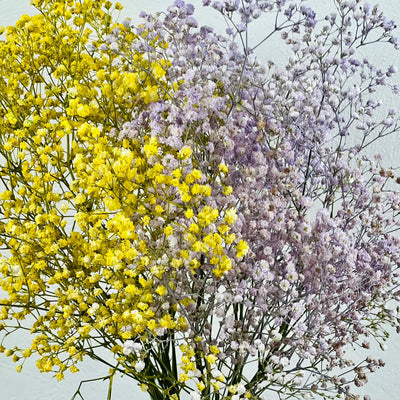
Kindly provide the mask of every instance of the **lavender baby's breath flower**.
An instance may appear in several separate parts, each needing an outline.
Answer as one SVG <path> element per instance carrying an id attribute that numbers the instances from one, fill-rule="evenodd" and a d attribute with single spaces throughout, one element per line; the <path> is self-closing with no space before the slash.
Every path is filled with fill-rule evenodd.
<path id="1" fill-rule="evenodd" d="M 178 192 L 163 192 L 165 203 L 182 227 L 163 241 L 165 252 L 162 266 L 175 277 L 169 282 L 161 282 L 165 288 L 165 297 L 151 312 L 155 314 L 171 309 L 186 322 L 185 329 L 174 343 L 167 328 L 159 328 L 151 338 L 161 348 L 184 343 L 187 373 L 196 369 L 193 378 L 198 386 L 206 385 L 210 398 L 219 397 L 213 389 L 227 379 L 224 396 L 259 396 L 264 392 L 304 399 L 303 393 L 316 393 L 322 396 L 350 394 L 349 381 L 359 386 L 366 382 L 366 375 L 383 364 L 368 357 L 356 367 L 345 351 L 373 337 L 380 341 L 386 324 L 396 325 L 397 321 L 387 307 L 388 302 L 397 299 L 398 269 L 400 265 L 400 241 L 394 233 L 398 230 L 400 204 L 395 169 L 384 166 L 384 159 L 368 155 L 369 145 L 399 130 L 398 110 L 391 107 L 386 112 L 376 93 L 387 86 L 398 94 L 399 86 L 392 83 L 396 67 L 378 68 L 359 52 L 359 48 L 381 42 L 398 43 L 393 36 L 394 24 L 377 9 L 354 1 L 337 1 L 336 12 L 322 18 L 301 1 L 257 0 L 202 1 L 224 16 L 228 24 L 226 36 L 217 34 L 209 27 L 197 27 L 193 7 L 180 0 L 169 7 L 164 16 L 143 14 L 143 26 L 131 29 L 139 36 L 135 49 L 147 53 L 149 59 L 160 57 L 168 60 L 164 98 L 140 107 L 132 121 L 121 128 L 119 136 L 134 139 L 150 133 L 172 152 L 160 160 L 161 167 L 171 172 L 179 167 L 177 154 L 186 145 L 193 152 L 192 165 L 201 175 L 201 183 L 208 184 L 212 194 L 195 207 L 213 206 L 231 227 L 233 236 L 224 244 L 232 264 L 218 279 L 212 274 L 214 258 L 203 257 L 194 263 L 197 230 L 174 209 L 174 203 L 182 202 Z M 271 62 L 264 66 L 253 53 L 268 43 L 268 38 L 278 31 L 291 54 L 285 66 L 280 67 Z M 261 41 L 252 44 L 246 35 L 253 20 L 262 18 L 268 12 L 276 13 L 277 26 Z M 208 244 L 224 235 L 222 228 L 210 223 L 206 230 Z M 247 243 L 248 250 L 235 253 L 227 242 L 234 237 Z M 114 33 L 109 42 L 117 51 L 118 34 Z M 138 373 L 146 367 L 138 360 L 134 366 Z M 186 251 L 182 269 L 178 260 L 181 251 Z M 156 49 L 153 43 L 156 39 L 165 45 Z M 123 353 L 132 353 L 128 340 Z M 150 31 L 152 40 L 146 41 L 145 31 Z M 256 373 L 249 367 L 253 362 L 258 365 Z M 192 398 L 197 400 L 199 393 L 190 391 Z M 184 236 L 185 228 L 194 230 Z M 127 64 L 135 62 L 127 56 Z"/>

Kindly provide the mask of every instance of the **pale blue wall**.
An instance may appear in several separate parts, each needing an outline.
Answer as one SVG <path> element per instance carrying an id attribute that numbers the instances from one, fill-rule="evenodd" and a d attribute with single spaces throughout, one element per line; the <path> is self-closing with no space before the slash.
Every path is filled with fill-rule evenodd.
<path id="1" fill-rule="evenodd" d="M 22 374 L 14 372 L 14 364 L 8 359 L 0 355 L 0 400 L 69 400 L 74 392 L 80 380 L 99 377 L 107 374 L 107 368 L 89 361 L 83 363 L 80 373 L 70 376 L 64 381 L 59 383 L 48 374 L 41 374 L 35 369 L 33 361 L 27 363 Z M 398 387 L 400 379 L 399 359 L 400 355 L 400 337 L 394 337 L 387 343 L 388 351 L 379 355 L 387 361 L 386 367 L 370 377 L 370 382 L 365 389 L 360 390 L 360 394 L 365 392 L 371 394 L 374 400 L 400 400 L 400 393 Z M 12 25 L 21 14 L 33 12 L 28 0 L 0 0 L 0 25 Z M 123 15 L 135 18 L 141 10 L 152 11 L 164 9 L 170 4 L 170 0 L 149 0 L 145 1 L 127 0 L 119 0 L 125 7 Z M 134 398 L 138 400 L 147 399 L 147 397 L 137 389 L 135 383 L 125 379 L 119 379 L 115 380 L 113 400 L 126 400 Z M 385 154 L 390 164 L 400 166 L 400 134 L 397 138 L 392 138 L 390 143 L 386 143 L 384 148 L 376 149 Z M 106 400 L 106 385 L 99 383 L 87 384 L 84 394 L 85 400 Z M 221 27 L 222 21 L 213 12 L 201 9 L 201 0 L 193 0 L 192 2 L 199 9 L 198 18 L 200 23 Z M 395 20 L 400 24 L 400 11 L 399 0 L 380 0 L 379 4 L 387 16 Z M 386 62 L 397 65 L 400 71 L 400 51 L 396 56 L 391 52 L 387 53 L 388 47 L 380 49 L 376 56 Z M 275 57 L 277 61 L 284 56 L 277 48 L 271 51 L 271 47 L 264 47 L 260 52 L 260 56 L 264 59 Z M 332 5 L 331 0 L 309 0 L 308 5 L 323 10 L 329 10 Z M 400 98 L 391 98 L 392 105 L 400 109 Z"/>

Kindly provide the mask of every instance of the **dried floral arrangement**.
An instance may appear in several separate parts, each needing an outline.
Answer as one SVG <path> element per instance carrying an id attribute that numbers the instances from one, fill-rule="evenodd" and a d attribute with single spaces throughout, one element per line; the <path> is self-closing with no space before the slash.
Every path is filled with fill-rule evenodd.
<path id="1" fill-rule="evenodd" d="M 364 46 L 375 44 L 398 47 L 393 24 L 378 8 L 358 1 L 334 0 L 335 12 L 322 19 L 302 0 L 203 0 L 203 5 L 223 15 L 228 25 L 227 34 L 218 34 L 209 26 L 197 26 L 192 5 L 177 0 L 164 12 L 153 15 L 142 13 L 139 20 L 118 22 L 114 16 L 123 6 L 103 0 L 33 0 L 39 13 L 33 17 L 23 16 L 14 27 L 8 27 L 0 44 L 0 217 L 1 351 L 14 360 L 20 372 L 26 359 L 36 355 L 38 368 L 62 380 L 68 371 L 77 373 L 79 362 L 88 357 L 110 366 L 110 400 L 113 375 L 121 374 L 136 381 L 152 399 L 261 399 L 264 393 L 268 399 L 356 399 L 351 388 L 365 384 L 368 376 L 384 363 L 368 356 L 357 364 L 345 350 L 360 347 L 368 349 L 371 341 L 384 342 L 388 326 L 398 326 L 397 302 L 399 294 L 400 241 L 398 237 L 400 195 L 396 170 L 368 151 L 371 144 L 399 131 L 399 112 L 377 100 L 380 89 L 400 90 L 393 82 L 394 66 L 381 69 L 362 55 Z M 255 56 L 256 48 L 279 36 L 291 51 L 286 66 L 264 65 Z M 275 17 L 261 41 L 251 44 L 249 26 L 269 14 Z M 29 348 L 6 345 L 22 329 L 33 334 Z M 84 398 L 78 389 L 73 398 Z M 104 348 L 111 356 L 104 359 Z"/>

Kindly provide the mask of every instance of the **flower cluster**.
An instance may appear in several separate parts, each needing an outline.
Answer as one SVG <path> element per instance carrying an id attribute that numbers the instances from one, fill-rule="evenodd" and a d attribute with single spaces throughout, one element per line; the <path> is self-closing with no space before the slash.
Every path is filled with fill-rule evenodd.
<path id="1" fill-rule="evenodd" d="M 397 48 L 393 22 L 387 20 L 378 7 L 336 0 L 337 12 L 317 22 L 317 15 L 301 1 L 202 1 L 223 15 L 229 26 L 224 36 L 207 26 L 198 27 L 192 5 L 176 0 L 164 14 L 150 15 L 142 12 L 142 24 L 113 23 L 112 11 L 122 8 L 107 1 L 35 1 L 39 15 L 22 17 L 0 45 L 0 103 L 1 151 L 0 238 L 4 254 L 0 260 L 1 286 L 8 296 L 1 303 L 3 342 L 19 327 L 28 326 L 34 338 L 30 349 L 0 348 L 21 367 L 24 359 L 37 352 L 39 370 L 56 372 L 59 379 L 86 356 L 109 364 L 97 351 L 106 347 L 114 357 L 113 369 L 135 379 L 153 399 L 178 399 L 187 392 L 194 399 L 260 399 L 263 393 L 280 398 L 351 398 L 352 384 L 360 387 L 383 362 L 367 356 L 357 366 L 345 351 L 353 346 L 368 349 L 370 339 L 386 339 L 385 325 L 398 325 L 398 314 L 388 304 L 398 298 L 398 268 L 400 264 L 400 241 L 397 235 L 400 205 L 399 178 L 379 155 L 370 156 L 369 145 L 398 131 L 400 122 L 395 108 L 384 108 L 375 93 L 386 88 L 400 90 L 391 82 L 396 68 L 379 69 L 358 50 L 368 44 L 388 42 Z M 292 54 L 284 69 L 271 62 L 263 67 L 254 52 L 279 33 Z M 275 25 L 260 42 L 250 43 L 249 25 L 269 13 L 275 13 Z"/>

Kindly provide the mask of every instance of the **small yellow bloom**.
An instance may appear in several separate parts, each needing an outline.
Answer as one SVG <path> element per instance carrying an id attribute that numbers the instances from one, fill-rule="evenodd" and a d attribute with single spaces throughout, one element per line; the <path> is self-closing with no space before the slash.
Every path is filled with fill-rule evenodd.
<path id="1" fill-rule="evenodd" d="M 141 384 L 140 387 L 143 392 L 147 392 L 149 387 L 147 387 L 149 386 L 145 384 Z"/>
<path id="2" fill-rule="evenodd" d="M 56 379 L 60 381 L 64 379 L 64 374 L 61 372 L 60 372 L 56 374 Z"/>
<path id="3" fill-rule="evenodd" d="M 164 233 L 166 237 L 168 237 L 173 233 L 173 229 L 171 225 L 168 225 L 168 226 L 164 228 Z"/>
<path id="4" fill-rule="evenodd" d="M 69 208 L 69 207 L 68 203 L 63 203 L 62 205 L 61 203 L 60 209 L 63 214 L 66 214 L 68 212 Z"/>
<path id="5" fill-rule="evenodd" d="M 217 346 L 213 345 L 209 347 L 209 350 L 214 354 L 218 354 L 220 353 L 220 349 Z"/>
<path id="6" fill-rule="evenodd" d="M 85 202 L 86 201 L 86 197 L 85 194 L 81 193 L 80 193 L 75 197 L 74 201 L 76 205 L 79 205 Z"/>
<path id="7" fill-rule="evenodd" d="M 217 358 L 214 354 L 210 354 L 206 356 L 206 358 L 207 362 L 211 365 L 215 364 L 215 363 L 217 359 Z"/>
<path id="8" fill-rule="evenodd" d="M 221 163 L 220 165 L 219 163 L 219 171 L 225 174 L 229 173 L 228 172 L 228 168 L 225 164 Z"/>
<path id="9" fill-rule="evenodd" d="M 225 214 L 225 221 L 228 225 L 232 225 L 237 219 L 238 217 L 234 208 L 231 208 L 227 210 Z"/>
<path id="10" fill-rule="evenodd" d="M 240 240 L 236 247 L 236 251 L 237 251 L 236 257 L 240 258 L 247 254 L 248 250 L 249 250 L 248 246 L 246 242 L 242 240 Z"/>
<path id="11" fill-rule="evenodd" d="M 189 147 L 185 146 L 178 152 L 178 159 L 183 159 L 183 160 L 187 159 L 191 156 L 192 152 L 192 151 Z"/>
<path id="12" fill-rule="evenodd" d="M 213 382 L 212 385 L 215 390 L 215 391 L 219 391 L 221 387 L 221 386 L 220 382 Z"/>
<path id="13" fill-rule="evenodd" d="M 152 62 L 151 74 L 156 78 L 154 79 L 159 79 L 163 77 L 166 73 L 166 72 L 158 62 Z"/>
<path id="14" fill-rule="evenodd" d="M 162 214 L 164 212 L 164 208 L 160 205 L 156 205 L 155 210 L 156 213 L 158 214 Z"/>
<path id="15" fill-rule="evenodd" d="M 179 381 L 182 382 L 186 382 L 188 379 L 188 375 L 185 373 L 181 373 L 179 376 Z"/>
<path id="16" fill-rule="evenodd" d="M 79 368 L 75 365 L 73 365 L 69 368 L 71 373 L 75 373 L 79 372 Z"/>
<path id="17" fill-rule="evenodd" d="M 233 192 L 233 190 L 232 186 L 225 186 L 223 192 L 224 194 L 228 196 L 229 195 Z"/>
<path id="18" fill-rule="evenodd" d="M 163 296 L 167 291 L 167 290 L 164 285 L 162 285 L 158 287 L 156 287 L 158 288 L 154 291 L 161 296 Z"/>

